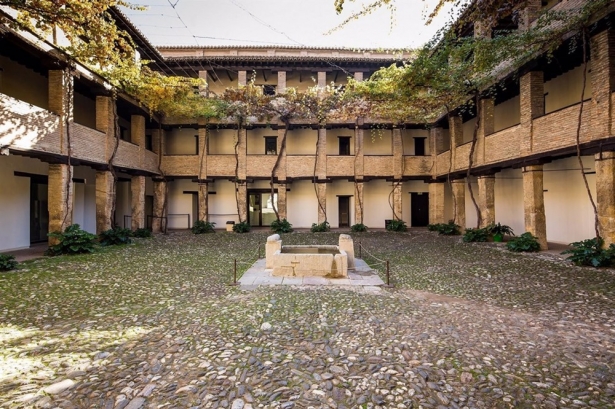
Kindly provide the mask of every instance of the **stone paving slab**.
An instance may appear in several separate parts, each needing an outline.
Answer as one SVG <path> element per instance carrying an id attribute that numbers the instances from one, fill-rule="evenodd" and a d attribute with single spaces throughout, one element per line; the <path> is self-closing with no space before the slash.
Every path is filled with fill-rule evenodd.
<path id="1" fill-rule="evenodd" d="M 361 259 L 355 259 L 355 270 L 348 273 L 348 278 L 341 278 L 337 279 L 322 277 L 272 277 L 272 269 L 265 269 L 265 259 L 259 259 L 248 269 L 238 281 L 242 290 L 253 290 L 259 286 L 277 285 L 314 286 L 358 286 L 374 288 L 384 285 L 377 272 L 373 270 Z"/>

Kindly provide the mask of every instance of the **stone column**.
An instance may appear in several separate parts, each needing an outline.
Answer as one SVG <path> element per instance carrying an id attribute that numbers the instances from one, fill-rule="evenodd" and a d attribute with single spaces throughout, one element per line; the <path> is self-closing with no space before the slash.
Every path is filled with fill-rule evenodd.
<path id="1" fill-rule="evenodd" d="M 600 234 L 604 241 L 606 247 L 615 242 L 615 152 L 611 151 L 595 155 L 596 183 L 596 195 Z"/>
<path id="2" fill-rule="evenodd" d="M 96 128 L 97 130 L 106 134 L 105 155 L 105 160 L 109 160 L 111 158 L 115 145 L 115 128 L 113 100 L 111 97 L 103 96 L 96 96 Z"/>
<path id="3" fill-rule="evenodd" d="M 72 166 L 64 164 L 49 164 L 48 175 L 48 205 L 49 221 L 48 228 L 49 232 L 63 232 L 66 228 L 72 224 L 73 202 Z M 50 246 L 57 244 L 58 240 L 50 237 L 48 242 Z"/>
<path id="4" fill-rule="evenodd" d="M 354 168 L 354 175 L 356 180 L 362 180 L 364 175 L 364 130 L 357 125 L 354 132 L 355 153 Z"/>
<path id="5" fill-rule="evenodd" d="M 237 150 L 238 172 L 237 177 L 239 181 L 245 181 L 247 174 L 246 175 L 247 169 L 247 130 L 244 128 L 239 131 L 238 136 L 239 140 L 238 141 Z"/>
<path id="6" fill-rule="evenodd" d="M 316 187 L 317 189 L 318 211 L 318 223 L 321 224 L 327 220 L 326 215 L 326 197 L 327 183 L 317 183 Z"/>
<path id="7" fill-rule="evenodd" d="M 480 165 L 485 163 L 485 137 L 494 133 L 495 125 L 494 111 L 495 109 L 495 103 L 494 99 L 489 99 L 485 98 L 479 100 L 480 108 L 480 125 L 477 134 L 477 139 L 475 151 L 474 166 Z"/>
<path id="8" fill-rule="evenodd" d="M 463 143 L 463 124 L 461 116 L 450 116 L 449 121 L 450 147 L 452 168 L 451 170 L 457 169 L 456 162 L 456 148 Z"/>
<path id="9" fill-rule="evenodd" d="M 435 183 L 429 183 L 429 224 L 443 223 L 445 222 L 444 217 L 444 183 L 433 182 Z"/>
<path id="10" fill-rule="evenodd" d="M 131 181 L 131 226 L 132 230 L 143 228 L 145 228 L 145 176 L 132 176 Z"/>
<path id="11" fill-rule="evenodd" d="M 203 120 L 199 120 L 199 126 L 198 133 L 198 143 L 199 149 L 198 153 L 199 157 L 199 165 L 198 178 L 199 180 L 207 178 L 207 157 L 208 155 L 207 148 L 209 133 L 206 122 Z"/>
<path id="12" fill-rule="evenodd" d="M 198 208 L 199 212 L 198 216 L 198 220 L 203 221 L 208 221 L 208 183 L 200 181 L 198 184 Z"/>
<path id="13" fill-rule="evenodd" d="M 115 200 L 115 194 L 116 184 L 113 174 L 109 171 L 96 171 L 96 227 L 97 235 L 112 228 L 115 222 L 113 219 L 113 211 Z"/>
<path id="14" fill-rule="evenodd" d="M 139 157 L 133 159 L 138 159 L 139 166 L 142 167 L 144 166 L 145 156 L 145 117 L 141 115 L 131 115 L 131 142 L 139 146 Z"/>
<path id="15" fill-rule="evenodd" d="M 401 129 L 396 127 L 392 131 L 392 135 L 393 164 L 393 174 L 394 180 L 400 180 L 403 175 L 403 145 Z"/>
<path id="16" fill-rule="evenodd" d="M 355 224 L 363 224 L 363 212 L 364 214 L 363 208 L 364 198 L 363 193 L 364 183 L 357 181 L 355 184 L 355 198 L 354 202 L 355 206 Z"/>
<path id="17" fill-rule="evenodd" d="M 327 84 L 326 75 L 328 73 L 322 71 L 317 73 L 317 83 L 318 87 L 323 88 L 325 88 Z"/>
<path id="18" fill-rule="evenodd" d="M 525 219 L 525 230 L 537 237 L 542 250 L 547 250 L 546 220 L 544 203 L 543 184 L 543 165 L 532 165 L 523 168 L 524 213 Z"/>
<path id="19" fill-rule="evenodd" d="M 394 219 L 401 220 L 403 219 L 402 193 L 402 182 L 400 181 L 398 182 L 394 182 L 393 193 L 393 203 Z"/>
<path id="20" fill-rule="evenodd" d="M 49 110 L 59 116 L 59 125 L 58 130 L 60 137 L 60 154 L 68 154 L 68 135 L 69 131 L 66 126 L 66 122 L 73 122 L 73 101 L 69 92 L 73 82 L 73 76 L 62 70 L 50 70 L 48 73 L 48 104 Z"/>
<path id="21" fill-rule="evenodd" d="M 279 71 L 277 72 L 278 76 L 278 80 L 276 92 L 279 93 L 284 93 L 286 90 L 286 71 Z"/>
<path id="22" fill-rule="evenodd" d="M 479 176 L 478 178 L 478 200 L 477 200 L 481 216 L 481 228 L 485 227 L 491 224 L 495 223 L 495 196 L 494 191 L 495 179 L 495 175 L 490 175 L 486 176 Z"/>
<path id="23" fill-rule="evenodd" d="M 247 209 L 247 199 L 248 201 L 247 192 L 247 184 L 245 180 L 237 182 L 236 186 L 237 192 L 236 191 L 237 197 L 238 216 L 240 222 L 247 222 L 248 218 Z"/>
<path id="24" fill-rule="evenodd" d="M 364 75 L 364 73 L 362 72 L 356 72 L 355 71 L 354 76 L 355 81 L 359 82 L 363 81 Z"/>
<path id="25" fill-rule="evenodd" d="M 518 26 L 520 31 L 525 31 L 529 28 L 531 24 L 538 16 L 542 7 L 541 0 L 527 0 L 526 6 L 520 13 Z"/>
<path id="26" fill-rule="evenodd" d="M 156 233 L 165 231 L 167 225 L 167 221 L 161 218 L 166 217 L 167 213 L 167 182 L 162 179 L 154 179 L 154 197 L 153 210 L 152 231 Z"/>
<path id="27" fill-rule="evenodd" d="M 247 71 L 238 71 L 238 86 L 245 86 L 247 83 Z"/>
<path id="28" fill-rule="evenodd" d="M 593 36 L 590 41 L 591 65 L 591 77 L 590 79 L 592 87 L 592 139 L 596 139 L 608 137 L 613 134 L 612 127 L 612 102 L 611 104 L 612 91 L 615 87 L 615 31 L 612 29 L 607 29 Z"/>
<path id="29" fill-rule="evenodd" d="M 452 180 L 451 185 L 453 198 L 454 212 L 454 222 L 460 226 L 462 231 L 465 231 L 466 225 L 465 197 L 465 192 L 466 188 L 465 179 Z"/>
<path id="30" fill-rule="evenodd" d="M 520 78 L 520 120 L 523 139 L 521 142 L 521 156 L 528 155 L 533 151 L 533 141 L 534 137 L 532 124 L 534 119 L 545 114 L 544 83 L 544 73 L 541 71 L 532 71 L 527 73 Z"/>
<path id="31" fill-rule="evenodd" d="M 203 80 L 207 83 L 199 86 L 199 92 L 201 96 L 208 97 L 209 93 L 208 72 L 205 70 L 199 70 L 199 79 Z"/>
<path id="32" fill-rule="evenodd" d="M 287 217 L 287 189 L 285 184 L 279 184 L 278 187 L 277 208 L 280 219 L 286 219 Z"/>
<path id="33" fill-rule="evenodd" d="M 491 38 L 492 34 L 492 29 L 490 25 L 483 21 L 475 21 L 474 24 L 474 37 L 477 38 Z"/>

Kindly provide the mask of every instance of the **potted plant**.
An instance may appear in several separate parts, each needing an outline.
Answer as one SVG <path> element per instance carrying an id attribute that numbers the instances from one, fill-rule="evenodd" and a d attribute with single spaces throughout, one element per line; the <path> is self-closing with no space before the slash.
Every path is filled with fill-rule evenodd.
<path id="1" fill-rule="evenodd" d="M 497 224 L 492 224 L 487 228 L 489 232 L 492 236 L 494 242 L 503 242 L 503 235 L 514 235 L 513 229 L 507 225 L 503 225 L 500 223 L 495 223 Z"/>

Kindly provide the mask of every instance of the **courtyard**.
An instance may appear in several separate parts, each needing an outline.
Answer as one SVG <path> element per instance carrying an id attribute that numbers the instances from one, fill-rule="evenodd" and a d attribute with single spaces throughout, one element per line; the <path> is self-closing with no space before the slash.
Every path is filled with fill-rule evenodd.
<path id="1" fill-rule="evenodd" d="M 106 247 L 90 255 L 36 259 L 22 263 L 17 271 L 0 274 L 0 407 L 117 408 L 199 407 L 206 408 L 412 408 L 508 408 L 613 407 L 615 394 L 615 282 L 612 270 L 574 267 L 555 254 L 513 254 L 495 244 L 469 244 L 456 237 L 443 237 L 421 229 L 404 233 L 376 232 L 354 234 L 355 244 L 361 242 L 365 249 L 363 259 L 383 272 L 378 260 L 390 260 L 392 289 L 302 286 L 261 286 L 248 292 L 229 285 L 233 279 L 233 260 L 237 258 L 240 275 L 258 258 L 258 245 L 264 243 L 268 233 L 193 235 L 189 232 L 174 232 L 120 247 Z M 338 233 L 293 233 L 282 236 L 286 244 L 336 244 Z"/>

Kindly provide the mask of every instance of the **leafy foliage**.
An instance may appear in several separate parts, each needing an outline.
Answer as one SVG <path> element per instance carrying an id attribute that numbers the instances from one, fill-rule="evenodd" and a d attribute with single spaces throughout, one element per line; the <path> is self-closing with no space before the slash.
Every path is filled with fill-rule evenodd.
<path id="1" fill-rule="evenodd" d="M 502 225 L 502 224 L 498 222 L 490 225 L 486 227 L 487 232 L 490 234 L 494 235 L 498 234 L 503 235 L 514 235 L 514 231 L 513 230 L 510 226 L 506 225 Z"/>
<path id="2" fill-rule="evenodd" d="M 7 271 L 15 269 L 17 267 L 18 263 L 13 255 L 7 254 L 0 254 L 0 271 Z"/>
<path id="3" fill-rule="evenodd" d="M 285 219 L 281 219 L 283 220 L 275 220 L 271 223 L 270 227 L 272 232 L 280 234 L 281 233 L 289 233 L 293 231 L 292 224 Z"/>
<path id="4" fill-rule="evenodd" d="M 53 256 L 64 254 L 75 254 L 90 253 L 94 251 L 97 236 L 81 229 L 79 224 L 74 224 L 67 227 L 64 232 L 53 232 L 48 234 L 49 236 L 58 240 L 58 244 L 52 246 L 47 250 L 46 255 Z"/>
<path id="5" fill-rule="evenodd" d="M 351 231 L 354 232 L 365 232 L 368 230 L 367 226 L 362 223 L 358 223 L 351 226 Z"/>
<path id="6" fill-rule="evenodd" d="M 237 233 L 246 233 L 250 232 L 251 228 L 251 226 L 246 222 L 239 222 L 241 223 L 236 223 L 233 227 L 233 231 Z"/>
<path id="7" fill-rule="evenodd" d="M 326 232 L 330 231 L 330 226 L 328 222 L 327 221 L 323 221 L 325 222 L 319 224 L 315 223 L 313 223 L 311 227 L 311 231 L 312 233 L 321 232 Z"/>
<path id="8" fill-rule="evenodd" d="M 540 250 L 540 245 L 537 238 L 530 233 L 526 232 L 517 237 L 514 238 L 506 244 L 507 249 L 514 252 L 536 252 Z"/>
<path id="9" fill-rule="evenodd" d="M 428 225 L 428 231 L 435 231 L 442 235 L 457 235 L 461 234 L 460 226 L 454 223 L 451 219 L 448 223 L 442 223 L 432 224 Z"/>
<path id="10" fill-rule="evenodd" d="M 566 258 L 577 265 L 599 267 L 612 266 L 615 262 L 615 245 L 611 244 L 608 249 L 603 249 L 604 242 L 602 238 L 596 237 L 597 238 L 588 239 L 578 242 L 571 243 L 572 249 L 565 250 L 562 254 L 571 254 Z"/>
<path id="11" fill-rule="evenodd" d="M 200 234 L 213 233 L 215 232 L 214 228 L 216 223 L 202 220 L 196 220 L 191 230 L 193 234 Z"/>
<path id="12" fill-rule="evenodd" d="M 393 219 L 387 224 L 386 229 L 388 231 L 399 232 L 403 232 L 407 231 L 407 227 L 405 222 L 402 220 Z"/>
<path id="13" fill-rule="evenodd" d="M 148 238 L 152 237 L 152 231 L 146 228 L 137 228 L 132 234 L 133 237 L 140 238 Z"/>
<path id="14" fill-rule="evenodd" d="M 132 241 L 130 237 L 132 236 L 132 230 L 125 228 L 116 227 L 103 232 L 99 234 L 100 244 L 104 246 L 117 245 L 121 245 L 130 244 Z"/>
<path id="15" fill-rule="evenodd" d="M 487 242 L 489 237 L 489 232 L 487 228 L 467 228 L 464 234 L 463 239 L 464 242 Z"/>

